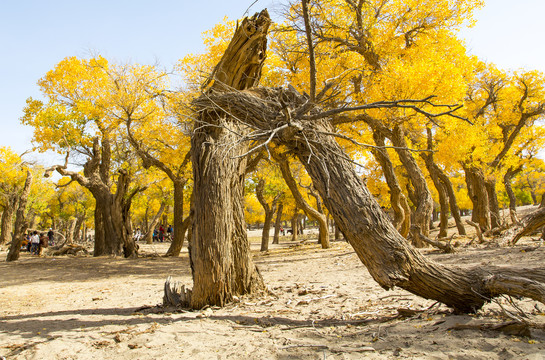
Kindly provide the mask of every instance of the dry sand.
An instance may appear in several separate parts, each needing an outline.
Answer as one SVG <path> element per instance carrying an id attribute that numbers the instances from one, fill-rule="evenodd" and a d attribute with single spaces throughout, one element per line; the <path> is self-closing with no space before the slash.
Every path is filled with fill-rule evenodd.
<path id="1" fill-rule="evenodd" d="M 455 315 L 445 307 L 415 296 L 403 290 L 385 291 L 374 282 L 351 248 L 344 242 L 333 242 L 332 249 L 322 250 L 316 244 L 292 245 L 287 237 L 264 255 L 255 250 L 255 259 L 271 294 L 242 299 L 224 308 L 210 308 L 199 311 L 163 311 L 157 305 L 162 303 L 164 280 L 170 275 L 191 287 L 191 279 L 187 251 L 177 259 L 152 256 L 166 252 L 167 244 L 141 245 L 141 252 L 150 256 L 132 260 L 91 256 L 33 257 L 26 253 L 15 263 L 0 262 L 0 356 L 10 359 L 371 359 L 545 359 L 545 331 L 533 329 L 530 335 L 514 335 L 496 330 L 480 330 L 472 325 L 501 323 L 507 321 L 498 304 L 487 305 L 476 315 Z M 527 238 L 512 248 L 485 247 L 462 249 L 455 255 L 447 255 L 425 250 L 431 260 L 465 267 L 483 264 L 540 265 L 545 257 L 545 247 L 529 252 L 520 250 L 539 244 Z M 544 305 L 525 299 L 515 301 L 532 322 L 545 323 Z M 399 308 L 417 310 L 405 317 L 399 315 Z M 509 311 L 517 311 L 511 305 L 504 305 Z M 468 324 L 471 329 L 458 329 Z M 5 259 L 5 249 L 0 254 Z"/>

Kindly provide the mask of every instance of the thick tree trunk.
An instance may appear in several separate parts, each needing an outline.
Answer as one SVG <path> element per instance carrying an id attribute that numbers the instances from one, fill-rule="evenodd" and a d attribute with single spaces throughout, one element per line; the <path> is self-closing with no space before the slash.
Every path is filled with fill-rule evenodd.
<path id="1" fill-rule="evenodd" d="M 385 179 L 390 191 L 390 200 L 391 206 L 394 212 L 394 216 L 393 223 L 396 228 L 403 237 L 407 237 L 409 233 L 411 224 L 410 209 L 407 199 L 403 193 L 395 172 L 393 164 L 385 147 L 385 136 L 377 130 L 373 130 L 373 136 L 375 143 L 379 148 L 374 149 L 372 152 L 375 158 L 382 168 Z"/>
<path id="2" fill-rule="evenodd" d="M 243 202 L 244 192 L 244 177 L 246 165 L 246 157 L 236 158 L 247 151 L 247 146 L 232 147 L 230 152 L 226 154 L 222 144 L 232 144 L 238 140 L 233 134 L 244 130 L 223 119 L 219 119 L 218 128 L 195 130 L 192 139 L 192 159 L 194 175 L 194 206 L 193 233 L 191 241 L 191 259 L 193 266 L 193 287 L 191 305 L 194 309 L 199 309 L 206 305 L 224 305 L 232 300 L 234 296 L 252 292 L 264 286 L 261 276 L 253 263 L 245 227 Z"/>
<path id="3" fill-rule="evenodd" d="M 73 237 L 75 240 L 76 241 L 81 241 L 82 238 L 81 233 L 83 223 L 85 219 L 85 215 L 83 214 L 76 214 L 76 222 L 74 230 Z"/>
<path id="4" fill-rule="evenodd" d="M 466 175 L 466 182 L 468 189 L 468 194 L 473 205 L 472 221 L 479 224 L 483 232 L 491 229 L 490 211 L 489 206 L 488 193 L 486 188 L 484 175 L 479 168 L 463 165 L 463 168 Z"/>
<path id="5" fill-rule="evenodd" d="M 284 205 L 282 201 L 278 206 L 276 219 L 275 224 L 275 230 L 273 240 L 273 244 L 279 244 L 279 240 L 281 224 L 281 220 L 283 212 L 283 209 Z"/>
<path id="6" fill-rule="evenodd" d="M 31 172 L 27 169 L 27 175 L 24 186 L 19 199 L 18 203 L 18 207 L 16 213 L 16 217 L 14 229 L 14 233 L 12 239 L 11 245 L 8 253 L 6 261 L 14 261 L 19 258 L 20 250 L 23 239 L 26 229 L 28 225 L 25 220 L 25 215 L 28 198 L 31 188 L 33 178 Z"/>
<path id="7" fill-rule="evenodd" d="M 429 227 L 431 218 L 431 214 L 433 210 L 433 200 L 425 178 L 416 161 L 408 149 L 408 146 L 405 140 L 405 134 L 402 125 L 397 125 L 392 132 L 392 141 L 396 147 L 396 151 L 407 172 L 415 190 L 416 200 L 416 209 L 414 213 L 414 225 L 419 228 L 423 235 L 429 237 Z M 419 233 L 413 233 L 412 239 L 416 247 L 423 247 L 427 245 L 420 238 Z"/>
<path id="8" fill-rule="evenodd" d="M 123 217 L 121 212 L 121 208 L 114 204 L 114 195 L 107 191 L 100 193 L 95 193 L 91 190 L 96 199 L 95 220 L 95 228 L 96 234 L 94 251 L 93 256 L 99 256 L 110 255 L 119 256 L 123 255 L 124 237 L 124 228 Z"/>
<path id="9" fill-rule="evenodd" d="M 191 307 L 199 309 L 206 305 L 223 305 L 232 300 L 234 295 L 240 295 L 264 289 L 263 280 L 252 260 L 246 230 L 243 205 L 247 144 L 240 143 L 237 134 L 246 134 L 249 129 L 232 118 L 196 105 L 198 119 L 191 141 L 191 154 L 194 178 L 194 216 L 190 252 L 194 285 L 192 293 Z M 236 29 L 235 33 L 222 58 L 215 68 L 210 78 L 203 84 L 204 98 L 216 92 L 247 89 L 257 85 L 266 54 L 266 35 L 271 21 L 265 10 L 251 18 L 245 18 Z"/>
<path id="10" fill-rule="evenodd" d="M 69 245 L 73 244 L 74 240 L 74 235 L 75 231 L 76 223 L 77 220 L 74 218 L 70 218 L 69 223 L 68 221 L 68 226 L 66 230 L 66 241 Z"/>

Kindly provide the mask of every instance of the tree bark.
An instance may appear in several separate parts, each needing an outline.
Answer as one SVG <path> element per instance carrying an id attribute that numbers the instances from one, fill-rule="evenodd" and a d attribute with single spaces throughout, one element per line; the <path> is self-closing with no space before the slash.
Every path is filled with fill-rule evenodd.
<path id="1" fill-rule="evenodd" d="M 435 163 L 433 155 L 433 145 L 432 132 L 431 128 L 427 128 L 427 147 L 430 152 L 422 152 L 421 156 L 424 160 L 426 167 L 439 196 L 440 212 L 440 227 L 438 235 L 439 238 L 447 237 L 449 204 L 447 190 L 444 184 L 440 179 L 440 175 L 441 171 L 437 164 Z"/>
<path id="2" fill-rule="evenodd" d="M 246 230 L 243 205 L 247 144 L 239 142 L 238 134 L 244 135 L 248 130 L 246 126 L 227 116 L 198 106 L 195 102 L 198 117 L 191 141 L 191 157 L 193 165 L 194 183 L 194 215 L 190 245 L 191 249 L 190 253 L 194 285 L 192 293 L 191 307 L 199 309 L 206 305 L 217 305 L 222 306 L 232 300 L 234 296 L 253 292 L 264 288 L 263 280 L 252 260 Z M 211 76 L 203 85 L 205 93 L 204 98 L 218 92 L 251 88 L 258 83 L 265 55 L 267 31 L 271 21 L 265 10 L 251 18 L 245 18 L 238 27 L 222 58 L 215 68 Z"/>
<path id="3" fill-rule="evenodd" d="M 291 241 L 294 242 L 298 240 L 298 236 L 299 232 L 298 227 L 298 219 L 299 213 L 298 215 L 299 209 L 296 207 L 294 211 L 294 213 L 291 219 L 291 224 L 292 232 Z"/>
<path id="4" fill-rule="evenodd" d="M 28 225 L 25 220 L 25 215 L 28 198 L 30 192 L 33 179 L 32 173 L 27 169 L 27 175 L 24 186 L 19 198 L 14 229 L 14 233 L 12 239 L 10 248 L 7 257 L 6 261 L 16 261 L 19 257 L 21 245 L 23 241 L 23 237 L 26 231 Z"/>

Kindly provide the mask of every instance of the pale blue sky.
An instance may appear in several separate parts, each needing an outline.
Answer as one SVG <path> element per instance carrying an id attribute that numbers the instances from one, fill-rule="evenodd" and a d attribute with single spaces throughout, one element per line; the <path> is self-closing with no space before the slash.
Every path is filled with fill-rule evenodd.
<path id="1" fill-rule="evenodd" d="M 90 52 L 99 53 L 111 60 L 122 62 L 159 63 L 168 68 L 186 54 L 203 51 L 201 33 L 221 21 L 223 17 L 240 18 L 251 4 L 250 15 L 266 7 L 276 7 L 283 0 L 259 0 L 253 6 L 254 0 L 205 0 L 199 1 L 173 0 L 0 0 L 0 95 L 0 146 L 10 146 L 19 153 L 31 148 L 32 129 L 21 126 L 19 120 L 27 97 L 40 97 L 36 82 L 59 61 L 68 56 L 88 56 Z M 471 52 L 504 68 L 514 69 L 521 68 L 545 70 L 545 0 L 488 0 L 485 8 L 476 14 L 478 22 L 475 28 L 463 32 Z"/>

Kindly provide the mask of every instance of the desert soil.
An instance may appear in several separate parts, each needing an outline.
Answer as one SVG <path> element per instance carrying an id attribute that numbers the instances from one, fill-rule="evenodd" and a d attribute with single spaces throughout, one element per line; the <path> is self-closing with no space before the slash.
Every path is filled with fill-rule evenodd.
<path id="1" fill-rule="evenodd" d="M 511 319 L 505 314 L 523 312 L 531 323 L 545 324 L 545 305 L 526 299 L 514 299 L 514 307 L 507 299 L 487 305 L 475 315 L 456 315 L 442 305 L 420 298 L 400 289 L 385 291 L 374 282 L 349 245 L 342 241 L 332 242 L 332 249 L 322 250 L 314 241 L 293 245 L 286 236 L 267 253 L 258 253 L 259 238 L 253 239 L 255 259 L 270 293 L 252 297 L 244 297 L 225 307 L 188 311 L 162 308 L 163 285 L 168 275 L 190 287 L 192 282 L 186 249 L 179 258 L 164 258 L 168 244 L 141 245 L 142 257 L 132 260 L 118 258 L 85 256 L 37 257 L 24 253 L 19 261 L 12 263 L 0 262 L 0 356 L 9 359 L 362 359 L 545 359 L 545 331 L 534 328 L 527 332 L 509 328 L 491 329 Z M 431 260 L 454 266 L 468 267 L 483 264 L 526 266 L 540 265 L 545 257 L 545 249 L 529 237 L 512 247 L 482 245 L 458 248 L 457 254 L 443 254 L 431 249 L 423 250 Z M 1 249 L 0 258 L 5 259 L 6 249 Z M 459 238 L 462 245 L 471 239 Z"/>

